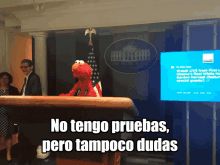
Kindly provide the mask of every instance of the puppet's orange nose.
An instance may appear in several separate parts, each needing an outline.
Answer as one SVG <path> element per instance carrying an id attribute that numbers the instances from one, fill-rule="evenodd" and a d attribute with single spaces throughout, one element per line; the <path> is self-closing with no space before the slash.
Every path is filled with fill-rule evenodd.
<path id="1" fill-rule="evenodd" d="M 79 65 L 78 63 L 74 63 L 72 66 L 72 70 L 76 70 Z"/>

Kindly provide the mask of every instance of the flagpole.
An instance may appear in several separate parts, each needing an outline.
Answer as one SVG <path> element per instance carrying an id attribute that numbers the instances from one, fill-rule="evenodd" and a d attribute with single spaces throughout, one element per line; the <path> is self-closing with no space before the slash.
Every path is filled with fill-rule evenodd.
<path id="1" fill-rule="evenodd" d="M 91 78 L 94 89 L 97 95 L 97 97 L 102 97 L 102 89 L 101 82 L 99 76 L 98 65 L 96 64 L 98 64 L 95 57 L 94 49 L 92 41 L 92 37 L 91 39 L 93 33 L 96 34 L 96 30 L 91 28 L 85 31 L 85 35 L 89 34 L 90 39 L 89 43 L 88 47 L 89 45 L 89 53 L 87 63 L 89 64 L 93 71 L 92 74 Z"/>

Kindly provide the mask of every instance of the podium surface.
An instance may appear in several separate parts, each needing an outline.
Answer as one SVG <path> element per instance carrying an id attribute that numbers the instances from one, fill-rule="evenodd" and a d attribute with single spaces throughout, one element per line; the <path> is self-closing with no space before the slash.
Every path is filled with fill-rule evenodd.
<path id="1" fill-rule="evenodd" d="M 105 139 L 118 141 L 122 139 L 125 140 L 129 139 L 132 140 L 132 134 L 127 132 L 112 134 L 111 131 L 111 121 L 134 120 L 134 117 L 138 115 L 138 111 L 130 98 L 111 97 L 95 97 L 53 96 L 0 96 L 0 105 L 6 107 L 13 119 L 19 126 L 20 130 L 24 132 L 25 136 L 30 140 L 32 144 L 36 145 L 43 140 L 56 140 L 71 139 L 74 143 L 76 138 L 84 140 L 100 140 Z M 109 152 L 104 154 L 96 152 L 77 152 L 73 150 L 72 152 L 57 152 L 57 164 L 69 164 L 64 161 L 72 161 L 72 163 L 81 164 L 97 164 L 120 164 L 120 153 L 118 152 L 113 153 Z M 104 133 L 94 134 L 90 132 L 70 132 L 70 127 L 67 132 L 51 132 L 51 119 L 59 119 L 59 121 L 66 121 L 69 127 L 71 120 L 80 121 L 108 121 L 109 125 L 109 131 Z"/>

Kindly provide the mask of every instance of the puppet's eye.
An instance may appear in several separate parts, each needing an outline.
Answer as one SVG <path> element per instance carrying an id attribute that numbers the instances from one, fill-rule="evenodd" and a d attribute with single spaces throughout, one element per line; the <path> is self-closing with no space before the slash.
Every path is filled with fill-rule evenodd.
<path id="1" fill-rule="evenodd" d="M 85 61 L 81 60 L 80 59 L 79 64 L 84 64 L 84 62 Z"/>
<path id="2" fill-rule="evenodd" d="M 79 63 L 81 61 L 77 60 L 76 59 L 75 63 Z"/>

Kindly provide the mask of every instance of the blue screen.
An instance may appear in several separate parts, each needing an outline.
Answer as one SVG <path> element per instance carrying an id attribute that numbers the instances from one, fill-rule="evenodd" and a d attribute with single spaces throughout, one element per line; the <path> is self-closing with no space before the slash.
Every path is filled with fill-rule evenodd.
<path id="1" fill-rule="evenodd" d="M 161 59 L 160 63 L 161 69 L 161 101 L 186 101 L 219 102 L 220 100 L 220 50 L 207 50 L 203 51 L 193 51 L 171 52 L 161 52 Z"/>

